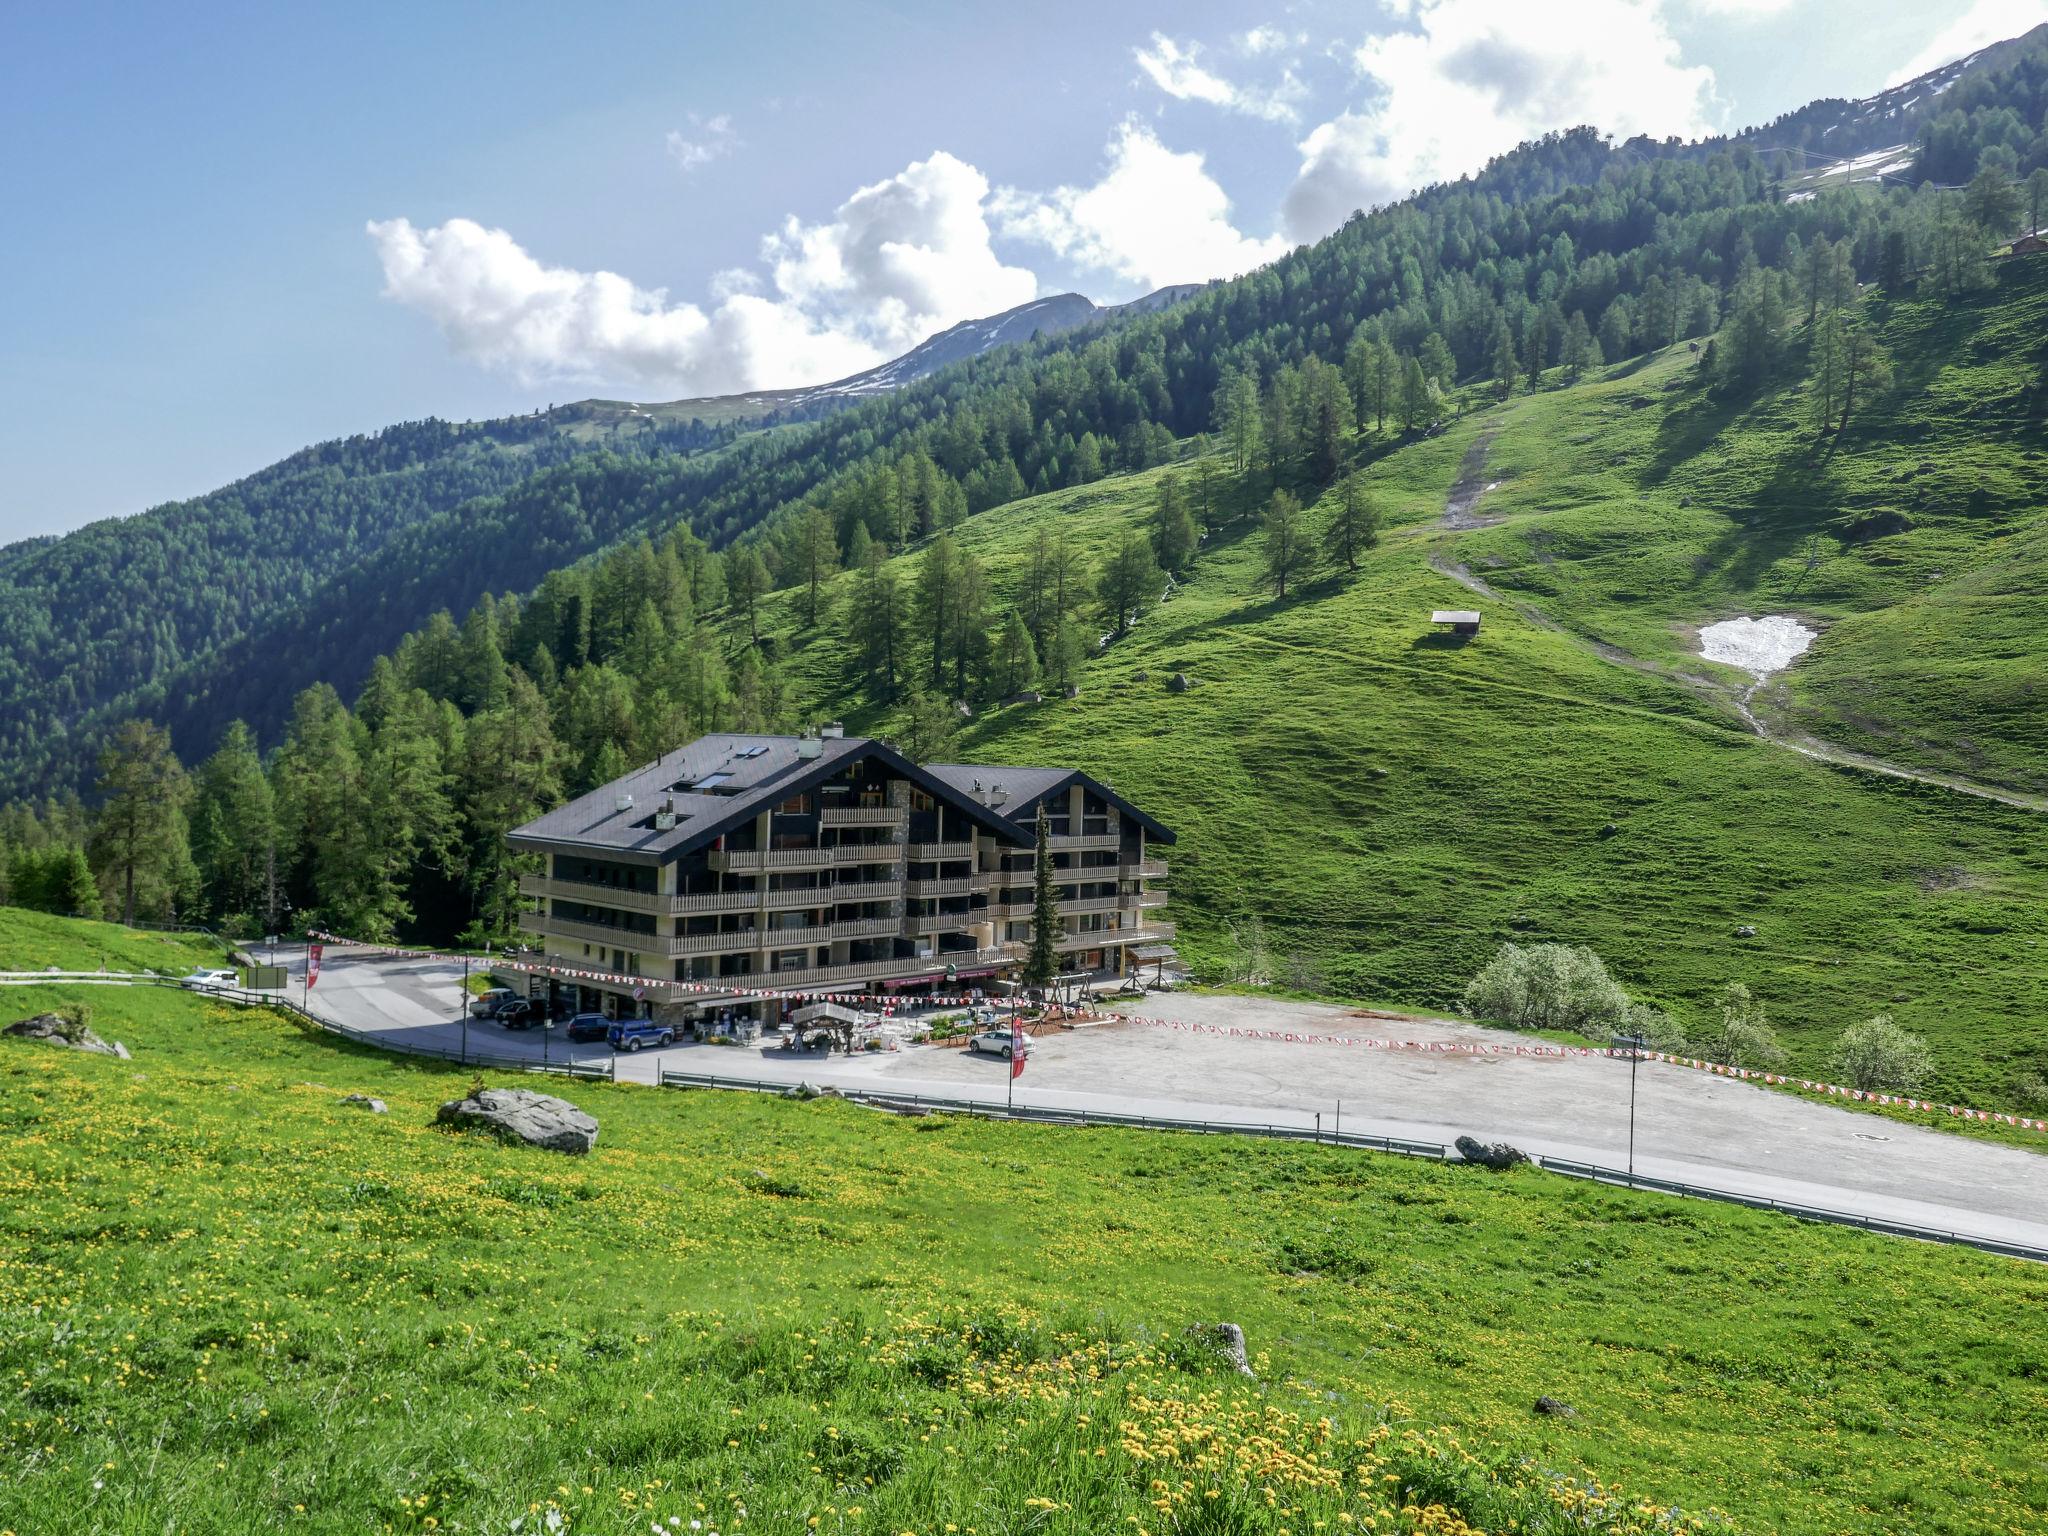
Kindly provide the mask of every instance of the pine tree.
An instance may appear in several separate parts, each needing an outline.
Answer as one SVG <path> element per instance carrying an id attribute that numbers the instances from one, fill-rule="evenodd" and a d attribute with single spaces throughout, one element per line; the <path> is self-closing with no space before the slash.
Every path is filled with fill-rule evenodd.
<path id="1" fill-rule="evenodd" d="M 917 584 L 917 601 L 925 622 L 930 645 L 930 667 L 927 685 L 934 688 L 944 688 L 947 643 L 954 626 L 954 606 L 958 598 L 961 564 L 956 544 L 949 535 L 942 534 L 928 546 L 920 563 Z"/>
<path id="2" fill-rule="evenodd" d="M 1264 557 L 1267 579 L 1273 584 L 1275 599 L 1285 599 L 1289 579 L 1304 569 L 1307 559 L 1307 546 L 1303 537 L 1301 508 L 1297 500 L 1287 491 L 1274 491 L 1263 521 Z"/>
<path id="3" fill-rule="evenodd" d="M 1347 572 L 1356 572 L 1361 554 L 1378 545 L 1380 513 L 1359 475 L 1354 473 L 1341 480 L 1334 491 L 1334 512 L 1325 536 L 1325 549 L 1332 562 L 1343 566 Z"/>
<path id="4" fill-rule="evenodd" d="M 1844 330 L 1839 314 L 1831 310 L 1819 312 L 1809 350 L 1809 396 L 1811 416 L 1816 432 L 1823 434 L 1833 429 L 1836 412 L 1843 396 L 1845 363 Z"/>
<path id="5" fill-rule="evenodd" d="M 897 580 L 879 544 L 871 544 L 854 593 L 852 639 L 867 679 L 869 698 L 880 705 L 891 705 L 900 697 L 901 649 L 904 618 Z"/>
<path id="6" fill-rule="evenodd" d="M 93 847 L 99 874 L 119 890 L 122 923 L 134 922 L 139 892 L 160 910 L 169 911 L 179 874 L 191 865 L 183 811 L 189 792 L 189 783 L 171 748 L 168 732 L 148 721 L 132 719 L 121 724 L 100 757 L 98 789 L 104 800 L 94 831 Z"/>
<path id="7" fill-rule="evenodd" d="M 191 825 L 192 852 L 201 878 L 201 895 L 207 914 L 215 920 L 262 913 L 275 868 L 276 834 L 274 798 L 259 757 L 253 735 L 242 721 L 231 722 L 214 754 L 197 770 Z"/>
<path id="8" fill-rule="evenodd" d="M 1089 653 L 1090 645 L 1088 633 L 1079 620 L 1070 615 L 1059 622 L 1051 634 L 1043 659 L 1043 674 L 1051 684 L 1062 691 L 1078 686 L 1082 667 Z"/>
<path id="9" fill-rule="evenodd" d="M 1121 637 L 1162 590 L 1164 579 L 1154 559 L 1148 542 L 1134 531 L 1127 531 L 1114 555 L 1106 562 L 1098 582 L 1098 594 L 1105 617 L 1117 637 Z"/>
<path id="10" fill-rule="evenodd" d="M 1491 376 L 1494 382 L 1494 393 L 1498 399 L 1505 400 L 1512 393 L 1520 371 L 1511 332 L 1503 322 L 1496 327 L 1492 349 Z"/>
<path id="11" fill-rule="evenodd" d="M 812 503 L 795 521 L 791 544 L 792 562 L 795 578 L 805 589 L 803 611 L 805 627 L 815 627 L 820 615 L 822 583 L 838 569 L 839 552 L 831 518 L 824 508 Z"/>
<path id="12" fill-rule="evenodd" d="M 759 646 L 758 601 L 771 587 L 770 577 L 758 549 L 748 546 L 733 551 L 728 559 L 726 572 L 730 604 L 733 610 L 745 618 L 751 643 Z"/>
<path id="13" fill-rule="evenodd" d="M 1030 944 L 1021 975 L 1022 983 L 1043 993 L 1052 986 L 1058 975 L 1058 942 L 1064 931 L 1057 900 L 1046 810 L 1042 801 L 1036 819 L 1033 916 Z"/>
<path id="14" fill-rule="evenodd" d="M 1436 401 L 1434 393 L 1418 360 L 1412 356 L 1403 360 L 1401 410 L 1403 425 L 1406 430 L 1413 431 L 1432 423 L 1436 416 Z"/>
<path id="15" fill-rule="evenodd" d="M 903 754 L 919 765 L 946 759 L 957 731 L 958 718 L 951 704 L 939 695 L 921 689 L 909 698 L 900 714 L 900 738 Z"/>
<path id="16" fill-rule="evenodd" d="M 1169 472 L 1161 475 L 1157 483 L 1152 518 L 1151 538 L 1156 560 L 1162 569 L 1177 576 L 1183 574 L 1192 560 L 1197 538 L 1196 530 L 1181 493 L 1178 475 Z"/>
<path id="17" fill-rule="evenodd" d="M 1013 608 L 1008 613 L 995 652 L 995 693 L 1000 697 L 1008 697 L 1029 689 L 1037 678 L 1038 670 L 1037 650 L 1029 628 L 1021 612 Z"/>
<path id="18" fill-rule="evenodd" d="M 1854 410 L 1859 391 L 1866 397 L 1881 392 L 1891 385 L 1891 369 L 1888 355 L 1870 334 L 1859 327 L 1849 327 L 1845 333 L 1843 343 L 1843 366 L 1842 405 L 1837 430 L 1846 430 Z"/>

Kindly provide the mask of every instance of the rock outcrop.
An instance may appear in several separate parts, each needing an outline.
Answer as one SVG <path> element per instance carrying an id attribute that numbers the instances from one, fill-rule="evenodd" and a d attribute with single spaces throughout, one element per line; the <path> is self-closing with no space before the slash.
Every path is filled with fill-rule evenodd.
<path id="1" fill-rule="evenodd" d="M 45 1013 L 21 1020 L 6 1027 L 4 1033 L 9 1036 L 30 1039 L 58 1047 L 110 1055 L 122 1059 L 131 1059 L 131 1053 L 122 1043 L 104 1040 L 88 1028 L 54 1013 Z"/>
<path id="2" fill-rule="evenodd" d="M 1529 1162 L 1527 1155 L 1511 1145 L 1503 1142 L 1483 1143 L 1472 1137 L 1460 1135 L 1454 1144 L 1461 1158 L 1466 1162 L 1501 1171 Z"/>
<path id="3" fill-rule="evenodd" d="M 574 1155 L 584 1155 L 595 1149 L 599 1128 L 596 1120 L 565 1100 L 521 1089 L 480 1089 L 463 1099 L 442 1104 L 437 1114 L 437 1122 L 463 1128 L 484 1129 L 509 1140 Z"/>

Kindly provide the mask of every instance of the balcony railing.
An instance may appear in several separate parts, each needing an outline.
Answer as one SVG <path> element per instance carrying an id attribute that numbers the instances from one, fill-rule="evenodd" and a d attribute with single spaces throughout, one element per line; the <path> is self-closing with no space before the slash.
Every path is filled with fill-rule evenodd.
<path id="1" fill-rule="evenodd" d="M 1151 909 L 1165 906 L 1169 900 L 1168 893 L 1160 891 L 1141 890 L 1129 898 L 1138 909 Z"/>
<path id="2" fill-rule="evenodd" d="M 1165 879 L 1168 875 L 1168 866 L 1164 860 L 1148 858 L 1141 860 L 1128 860 L 1119 865 L 1119 877 L 1125 879 Z"/>
<path id="3" fill-rule="evenodd" d="M 918 861 L 938 861 L 970 859 L 974 854 L 974 845 L 972 841 L 955 841 L 951 842 L 912 842 L 907 847 L 908 858 Z"/>
<path id="4" fill-rule="evenodd" d="M 903 857 L 903 845 L 892 843 L 873 844 L 845 844 L 825 851 L 834 865 L 841 866 L 875 864 L 897 865 Z"/>
<path id="5" fill-rule="evenodd" d="M 707 855 L 707 863 L 713 870 L 741 873 L 827 867 L 833 863 L 835 849 L 796 848 L 769 850 L 712 850 Z"/>
<path id="6" fill-rule="evenodd" d="M 907 898 L 931 898 L 969 895 L 975 888 L 975 884 L 969 876 L 937 879 L 912 879 L 904 882 L 903 893 Z"/>
<path id="7" fill-rule="evenodd" d="M 620 910 L 654 914 L 670 911 L 669 898 L 658 893 L 627 889 L 596 882 L 585 882 L 528 874 L 520 876 L 519 889 L 522 895 L 544 899 L 554 897 Z"/>
<path id="8" fill-rule="evenodd" d="M 900 825 L 906 820 L 907 812 L 905 808 L 885 806 L 850 806 L 846 807 L 825 807 L 819 812 L 822 825 L 830 827 L 888 827 Z"/>
<path id="9" fill-rule="evenodd" d="M 905 934 L 925 934 L 947 932 L 966 932 L 974 925 L 987 920 L 986 909 L 976 911 L 909 914 L 899 920 Z"/>
<path id="10" fill-rule="evenodd" d="M 680 952 L 673 947 L 677 941 L 672 938 L 594 923 L 587 923 L 535 913 L 520 915 L 520 927 L 524 932 L 595 944 L 605 947 L 658 956 L 672 956 Z"/>
<path id="11" fill-rule="evenodd" d="M 1062 836 L 1050 836 L 1047 841 L 1051 852 L 1075 852 L 1119 849 L 1122 845 L 1121 834 L 1113 832 L 1093 834 L 1077 834 Z"/>

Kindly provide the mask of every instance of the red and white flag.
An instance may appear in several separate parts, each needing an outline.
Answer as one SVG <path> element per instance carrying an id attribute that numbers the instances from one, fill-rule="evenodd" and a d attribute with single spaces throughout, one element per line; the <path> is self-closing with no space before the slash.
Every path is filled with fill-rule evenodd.
<path id="1" fill-rule="evenodd" d="M 1023 1074 L 1027 1053 L 1026 1038 L 1019 1023 L 1013 1019 L 1011 1046 L 1010 1077 L 1014 1080 Z"/>
<path id="2" fill-rule="evenodd" d="M 323 945 L 315 943 L 309 945 L 308 956 L 307 987 L 315 985 L 318 981 L 323 950 Z"/>

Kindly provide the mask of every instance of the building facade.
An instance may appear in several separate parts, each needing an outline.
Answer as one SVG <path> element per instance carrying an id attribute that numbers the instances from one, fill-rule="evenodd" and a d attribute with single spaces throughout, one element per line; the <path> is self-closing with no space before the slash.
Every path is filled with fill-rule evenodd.
<path id="1" fill-rule="evenodd" d="M 1063 970 L 1115 974 L 1172 960 L 1173 926 L 1160 915 L 1171 831 L 1091 777 L 1071 769 L 966 765 L 917 766 L 885 744 L 828 729 L 818 736 L 709 735 L 512 832 L 512 849 L 540 856 L 543 870 L 520 881 L 533 906 L 521 922 L 542 953 L 501 974 L 506 982 L 580 1011 L 652 1015 L 687 1025 L 729 1015 L 774 1021 L 788 1004 L 761 992 L 903 992 L 960 990 L 1015 975 L 1030 942 L 1038 809 L 1045 807 L 1060 908 Z"/>

